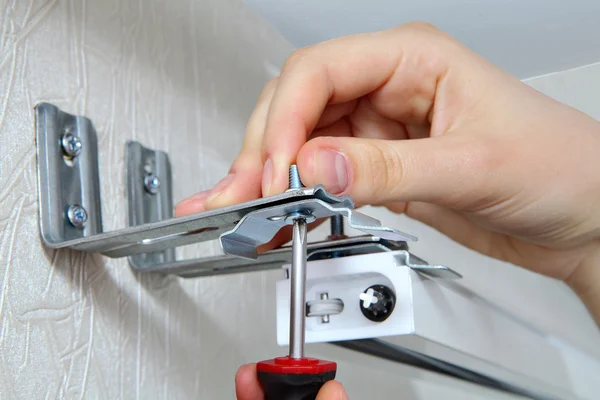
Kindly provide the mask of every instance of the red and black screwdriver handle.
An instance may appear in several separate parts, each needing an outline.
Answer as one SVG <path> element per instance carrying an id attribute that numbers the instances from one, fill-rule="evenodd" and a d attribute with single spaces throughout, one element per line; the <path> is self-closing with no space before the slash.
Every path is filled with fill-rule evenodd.
<path id="1" fill-rule="evenodd" d="M 264 400 L 315 400 L 318 393 L 321 388 L 326 382 L 334 379 L 336 374 L 337 364 L 334 362 L 309 358 L 294 359 L 287 356 L 264 361 L 257 363 L 257 372 L 259 381 L 265 393 Z"/>

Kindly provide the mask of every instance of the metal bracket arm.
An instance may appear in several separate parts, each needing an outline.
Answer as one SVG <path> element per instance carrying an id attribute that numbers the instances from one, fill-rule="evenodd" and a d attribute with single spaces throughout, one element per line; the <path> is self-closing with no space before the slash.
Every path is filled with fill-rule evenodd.
<path id="1" fill-rule="evenodd" d="M 319 219 L 341 214 L 346 217 L 351 227 L 380 238 L 399 241 L 416 240 L 414 236 L 381 225 L 379 221 L 353 210 L 354 204 L 350 196 L 334 196 L 320 186 L 290 190 L 285 193 L 214 210 L 173 219 L 173 204 L 171 184 L 171 166 L 166 153 L 146 148 L 137 142 L 127 142 L 127 178 L 130 227 L 104 233 L 102 227 L 97 138 L 93 123 L 85 117 L 67 114 L 51 104 L 43 103 L 36 106 L 36 142 L 38 169 L 38 189 L 41 238 L 47 247 L 54 248 L 70 248 L 76 250 L 101 253 L 109 257 L 130 257 L 131 265 L 150 271 L 154 266 L 176 264 L 173 248 L 193 243 L 219 239 L 223 250 L 226 254 L 254 260 L 258 258 L 256 247 L 270 241 L 279 230 L 288 223 L 286 216 L 295 212 L 303 212 Z"/>
<path id="2" fill-rule="evenodd" d="M 280 269 L 283 265 L 291 263 L 292 255 L 292 249 L 288 245 L 258 255 L 256 261 L 229 255 L 220 255 L 198 259 L 176 261 L 151 264 L 139 263 L 137 257 L 130 257 L 130 264 L 133 269 L 148 272 L 157 272 L 165 274 L 171 274 L 186 278 L 220 275 L 265 270 Z M 426 276 L 448 279 L 459 279 L 461 275 L 449 268 L 444 266 L 429 265 L 423 260 L 409 252 L 406 242 L 391 241 L 372 236 L 359 236 L 340 239 L 309 243 L 307 247 L 308 261 L 386 252 L 397 252 L 396 258 L 398 266 L 406 266 Z"/>

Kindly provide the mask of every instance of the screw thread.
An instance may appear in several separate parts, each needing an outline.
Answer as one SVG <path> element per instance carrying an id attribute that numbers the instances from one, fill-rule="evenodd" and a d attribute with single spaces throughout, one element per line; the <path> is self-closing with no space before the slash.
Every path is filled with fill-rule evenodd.
<path id="1" fill-rule="evenodd" d="M 304 187 L 304 186 L 300 178 L 300 176 L 298 170 L 297 165 L 294 164 L 290 166 L 289 171 L 289 188 L 292 189 L 299 189 Z"/>

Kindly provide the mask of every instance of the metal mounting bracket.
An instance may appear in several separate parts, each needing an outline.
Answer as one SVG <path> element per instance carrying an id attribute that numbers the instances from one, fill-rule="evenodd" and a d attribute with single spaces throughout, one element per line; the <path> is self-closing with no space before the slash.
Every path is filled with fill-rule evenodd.
<path id="1" fill-rule="evenodd" d="M 48 104 L 41 104 L 36 107 L 36 144 L 38 167 L 38 193 L 41 235 L 44 241 L 49 247 L 102 233 L 102 222 L 100 200 L 100 182 L 98 168 L 98 156 L 96 132 L 90 120 L 61 112 L 58 108 Z M 76 207 L 83 207 L 83 212 L 79 213 L 79 226 L 69 221 L 68 210 Z"/>
<path id="2" fill-rule="evenodd" d="M 165 152 L 152 150 L 144 147 L 140 143 L 132 141 L 127 143 L 126 149 L 127 165 L 127 191 L 129 226 L 140 226 L 145 224 L 173 218 L 173 207 L 171 164 L 168 156 Z M 169 248 L 151 253 L 145 253 L 129 256 L 129 264 L 136 269 L 143 269 L 148 266 L 175 263 L 175 248 Z"/>
<path id="3" fill-rule="evenodd" d="M 137 270 L 173 273 L 183 276 L 199 276 L 259 269 L 263 266 L 281 265 L 289 260 L 289 249 L 284 248 L 258 255 L 255 247 L 270 241 L 281 228 L 291 222 L 285 216 L 300 212 L 313 218 L 324 218 L 337 215 L 346 216 L 350 226 L 373 236 L 335 240 L 310 245 L 308 249 L 322 255 L 330 251 L 373 251 L 388 247 L 393 248 L 417 238 L 392 228 L 383 227 L 379 221 L 353 210 L 354 204 L 350 197 L 330 195 L 322 186 L 290 190 L 282 194 L 182 217 L 173 218 L 173 208 L 170 161 L 166 153 L 146 148 L 137 142 L 127 142 L 127 171 L 129 228 L 103 233 L 100 198 L 100 183 L 96 132 L 91 121 L 85 117 L 71 115 L 48 103 L 36 105 L 36 146 L 37 152 L 40 231 L 43 242 L 50 248 L 70 248 L 76 250 L 101 253 L 109 257 L 129 257 L 130 266 Z M 219 238 L 225 256 L 179 261 L 175 259 L 175 247 Z"/>

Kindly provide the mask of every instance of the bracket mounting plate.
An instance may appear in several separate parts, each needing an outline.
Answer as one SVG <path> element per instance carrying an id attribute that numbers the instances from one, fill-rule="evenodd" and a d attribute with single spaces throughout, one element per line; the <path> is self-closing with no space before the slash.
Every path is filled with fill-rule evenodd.
<path id="1" fill-rule="evenodd" d="M 61 111 L 57 107 L 47 103 L 42 103 L 36 106 L 36 147 L 37 153 L 40 233 L 44 242 L 51 247 L 67 242 L 102 233 L 102 223 L 100 197 L 100 181 L 98 167 L 97 137 L 95 129 L 91 121 L 84 117 L 72 115 Z M 73 205 L 83 207 L 87 216 L 87 220 L 82 228 L 77 228 L 70 223 L 67 217 L 67 209 Z M 75 135 L 79 140 L 81 146 L 79 154 L 73 157 L 68 156 L 62 146 L 62 137 L 68 134 Z"/>
<path id="2" fill-rule="evenodd" d="M 167 153 L 147 148 L 135 141 L 129 141 L 126 146 L 127 166 L 127 184 L 128 206 L 129 226 L 137 226 L 173 218 L 172 178 L 170 161 Z M 133 255 L 129 256 L 129 264 L 139 269 L 143 269 L 149 266 L 175 262 L 175 248 L 168 248 L 161 251 Z M 154 190 L 150 191 L 146 185 L 147 179 L 152 179 L 155 183 Z"/>

